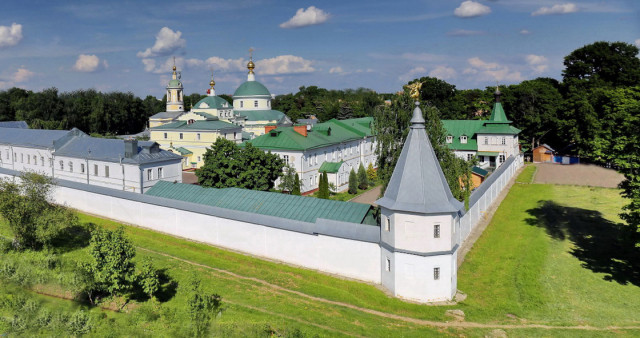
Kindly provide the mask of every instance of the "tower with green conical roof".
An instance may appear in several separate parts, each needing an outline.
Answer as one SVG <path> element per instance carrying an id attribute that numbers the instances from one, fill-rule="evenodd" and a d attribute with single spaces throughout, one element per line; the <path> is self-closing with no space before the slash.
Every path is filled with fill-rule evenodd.
<path id="1" fill-rule="evenodd" d="M 175 60 L 174 57 L 174 61 L 172 77 L 168 84 L 166 88 L 167 92 L 166 111 L 169 112 L 184 112 L 184 101 L 183 86 L 180 80 L 180 76 L 176 69 Z"/>

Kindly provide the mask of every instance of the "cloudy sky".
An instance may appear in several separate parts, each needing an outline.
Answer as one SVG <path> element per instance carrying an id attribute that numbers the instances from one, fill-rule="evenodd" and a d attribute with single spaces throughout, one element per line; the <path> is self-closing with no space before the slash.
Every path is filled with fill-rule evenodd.
<path id="1" fill-rule="evenodd" d="M 298 87 L 314 85 L 334 89 L 365 87 L 381 92 L 395 92 L 409 80 L 420 76 L 431 76 L 443 79 L 462 89 L 514 83 L 541 76 L 561 78 L 562 58 L 575 49 L 598 40 L 623 41 L 640 46 L 640 0 L 504 0 L 308 1 L 252 0 L 182 2 L 113 0 L 60 3 L 49 1 L 9 1 L 3 4 L 0 14 L 0 90 L 16 86 L 33 90 L 55 87 L 64 92 L 89 87 L 102 91 L 130 91 L 142 97 L 150 94 L 161 98 L 170 74 L 173 57 L 181 71 L 186 93 L 205 92 L 213 69 L 217 92 L 231 94 L 246 78 L 246 65 L 251 47 L 257 66 L 255 76 L 275 94 L 296 92 Z"/>

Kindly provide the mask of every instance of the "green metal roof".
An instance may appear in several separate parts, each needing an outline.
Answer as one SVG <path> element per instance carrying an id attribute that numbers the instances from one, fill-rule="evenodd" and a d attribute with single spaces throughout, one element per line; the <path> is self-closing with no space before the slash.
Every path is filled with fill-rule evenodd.
<path id="1" fill-rule="evenodd" d="M 457 150 L 466 150 L 473 151 L 477 150 L 477 140 L 475 134 L 483 125 L 485 121 L 479 120 L 442 120 L 443 125 L 448 135 L 453 137 L 452 143 L 447 143 L 449 148 Z M 460 136 L 465 135 L 467 136 L 467 143 L 465 144 L 460 142 Z"/>
<path id="2" fill-rule="evenodd" d="M 248 121 L 280 121 L 285 115 L 284 113 L 276 110 L 239 110 L 235 112 L 247 118 Z"/>
<path id="3" fill-rule="evenodd" d="M 332 162 L 324 161 L 318 171 L 318 172 L 337 173 L 342 165 L 344 161 L 338 162 Z"/>
<path id="4" fill-rule="evenodd" d="M 333 119 L 323 123 L 318 123 L 308 132 L 306 137 L 295 131 L 293 127 L 278 127 L 278 128 L 247 142 L 252 144 L 256 147 L 266 150 L 303 150 L 319 148 L 330 145 L 363 138 L 372 135 L 371 126 L 373 119 L 372 117 L 366 117 L 357 119 L 339 120 Z"/>
<path id="5" fill-rule="evenodd" d="M 196 103 L 193 107 L 193 109 L 225 109 L 233 107 L 227 102 L 227 101 L 222 98 L 218 96 L 207 96 Z M 202 103 L 207 103 L 205 104 L 209 107 L 201 107 Z"/>
<path id="6" fill-rule="evenodd" d="M 173 148 L 173 147 L 171 148 L 178 152 L 182 155 L 184 156 L 193 154 L 192 152 L 187 149 L 183 147 Z"/>
<path id="7" fill-rule="evenodd" d="M 480 156 L 497 156 L 501 153 L 497 152 L 484 151 L 480 151 L 475 155 Z"/>
<path id="8" fill-rule="evenodd" d="M 519 134 L 521 130 L 507 124 L 490 124 L 486 123 L 483 127 L 476 131 L 476 133 L 485 134 L 504 134 L 515 135 Z"/>
<path id="9" fill-rule="evenodd" d="M 233 129 L 237 129 L 242 127 L 231 123 L 217 120 L 199 120 L 190 124 L 186 121 L 178 121 L 158 126 L 151 128 L 153 130 L 173 130 L 177 129 L 182 130 L 212 130 Z"/>
<path id="10" fill-rule="evenodd" d="M 178 80 L 177 79 L 173 79 L 171 80 L 170 80 L 168 85 L 167 88 L 171 88 L 182 87 L 182 83 Z"/>
<path id="11" fill-rule="evenodd" d="M 268 96 L 270 99 L 271 94 L 265 86 L 259 82 L 255 81 L 246 81 L 241 85 L 237 88 L 233 95 L 234 98 L 239 97 Z"/>
<path id="12" fill-rule="evenodd" d="M 475 166 L 472 167 L 472 172 L 483 177 L 486 177 L 488 173 L 488 171 L 479 167 Z"/>
<path id="13" fill-rule="evenodd" d="M 486 122 L 491 123 L 511 123 L 512 121 L 507 120 L 506 115 L 500 102 L 495 102 L 492 110 L 491 115 L 488 121 Z"/>
<path id="14" fill-rule="evenodd" d="M 313 223 L 319 218 L 355 223 L 369 222 L 371 206 L 366 204 L 328 200 L 269 192 L 258 191 L 236 188 L 226 188 L 222 189 L 210 188 L 205 188 L 195 185 L 159 181 L 144 194 L 149 195 L 223 208 Z"/>

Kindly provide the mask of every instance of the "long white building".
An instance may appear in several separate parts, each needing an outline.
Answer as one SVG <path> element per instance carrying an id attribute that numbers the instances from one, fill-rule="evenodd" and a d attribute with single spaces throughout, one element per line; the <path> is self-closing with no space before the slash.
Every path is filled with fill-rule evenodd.
<path id="1" fill-rule="evenodd" d="M 111 139 L 93 138 L 75 128 L 69 131 L 59 130 L 46 130 L 11 128 L 0 128 L 0 167 L 17 171 L 33 171 L 55 178 L 92 185 L 140 193 L 143 193 L 160 180 L 175 182 L 181 182 L 181 156 L 160 149 L 158 143 L 145 141 Z"/>

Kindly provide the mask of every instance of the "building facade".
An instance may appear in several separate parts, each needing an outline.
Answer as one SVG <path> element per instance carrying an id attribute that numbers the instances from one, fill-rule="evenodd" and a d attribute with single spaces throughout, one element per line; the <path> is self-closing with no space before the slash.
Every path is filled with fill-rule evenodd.
<path id="1" fill-rule="evenodd" d="M 22 172 L 31 171 L 59 179 L 132 192 L 143 193 L 160 180 L 175 182 L 182 182 L 180 161 L 181 157 L 161 149 L 156 142 L 92 138 L 76 128 L 69 131 L 0 128 L 0 167 Z"/>

